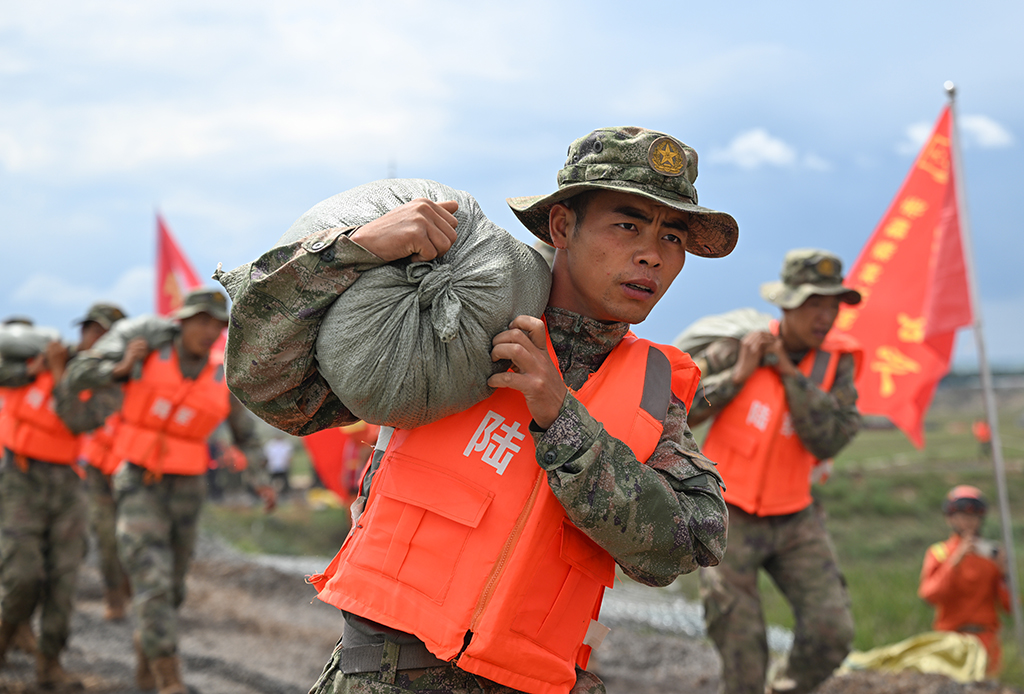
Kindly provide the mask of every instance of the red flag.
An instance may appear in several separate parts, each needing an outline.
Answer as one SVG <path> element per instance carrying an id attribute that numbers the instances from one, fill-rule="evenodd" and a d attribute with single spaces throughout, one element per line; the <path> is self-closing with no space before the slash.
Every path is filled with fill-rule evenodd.
<path id="1" fill-rule="evenodd" d="M 303 442 L 310 456 L 314 469 L 326 488 L 330 489 L 345 503 L 349 503 L 357 493 L 363 469 L 368 460 L 370 452 L 380 428 L 360 421 L 350 426 L 326 429 L 304 437 Z"/>
<path id="2" fill-rule="evenodd" d="M 166 316 L 171 314 L 181 306 L 184 295 L 201 284 L 193 267 L 176 242 L 161 215 L 157 214 L 156 308 L 158 315 Z"/>
<path id="3" fill-rule="evenodd" d="M 923 420 L 939 380 L 948 372 L 957 328 L 971 324 L 972 318 L 955 189 L 952 144 L 952 112 L 947 105 L 897 195 L 848 274 L 845 283 L 861 292 L 863 299 L 859 305 L 842 307 L 835 327 L 854 336 L 864 348 L 865 363 L 857 382 L 859 394 L 858 407 L 862 413 L 886 416 L 919 447 L 923 446 Z"/>

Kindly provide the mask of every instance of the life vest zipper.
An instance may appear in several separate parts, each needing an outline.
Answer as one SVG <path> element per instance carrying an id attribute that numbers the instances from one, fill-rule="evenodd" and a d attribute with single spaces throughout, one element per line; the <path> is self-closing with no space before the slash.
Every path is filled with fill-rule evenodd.
<path id="1" fill-rule="evenodd" d="M 519 516 L 513 529 L 505 543 L 498 559 L 493 568 L 470 621 L 470 632 L 475 630 L 492 596 L 506 564 L 523 530 L 535 504 L 541 486 L 545 481 L 545 474 L 543 470 L 539 470 L 530 495 Z"/>

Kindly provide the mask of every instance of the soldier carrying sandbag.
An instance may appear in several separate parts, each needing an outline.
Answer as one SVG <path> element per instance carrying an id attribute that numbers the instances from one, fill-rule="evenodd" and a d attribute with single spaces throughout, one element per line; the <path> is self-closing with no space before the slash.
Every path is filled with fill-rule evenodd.
<path id="1" fill-rule="evenodd" d="M 841 303 L 859 304 L 861 294 L 843 284 L 841 260 L 828 251 L 801 249 L 786 253 L 780 280 L 762 284 L 761 296 L 783 310 L 779 321 L 749 308 L 700 320 L 688 328 L 673 344 L 692 353 L 704 376 L 689 420 L 695 425 L 715 417 L 702 446 L 705 454 L 717 462 L 725 483 L 730 522 L 728 554 L 720 565 L 700 570 L 707 628 L 722 657 L 724 690 L 728 694 L 760 694 L 765 691 L 768 650 L 758 587 L 758 571 L 764 567 L 790 602 L 796 617 L 795 639 L 786 670 L 769 683 L 769 691 L 810 692 L 838 666 L 852 647 L 853 625 L 848 596 L 822 516 L 811 497 L 811 476 L 816 464 L 837 454 L 861 427 L 854 382 L 862 350 L 851 338 L 831 331 Z"/>
<path id="2" fill-rule="evenodd" d="M 666 134 L 633 127 L 598 129 L 572 143 L 552 195 L 509 199 L 510 206 L 532 233 L 555 249 L 551 285 L 541 317 L 513 314 L 480 344 L 485 362 L 506 360 L 486 381 L 491 391 L 449 417 L 408 429 L 384 428 L 363 487 L 364 509 L 335 560 L 322 575 L 311 577 L 321 599 L 345 611 L 344 635 L 312 692 L 490 691 L 556 694 L 605 691 L 600 679 L 583 669 L 605 630 L 596 620 L 603 590 L 612 586 L 616 562 L 630 576 L 648 585 L 667 585 L 679 574 L 719 562 L 725 549 L 726 513 L 716 468 L 698 452 L 685 418 L 700 374 L 685 353 L 635 337 L 628 326 L 644 320 L 682 269 L 687 252 L 708 257 L 724 257 L 734 248 L 739 231 L 731 216 L 696 205 L 697 156 L 694 150 Z M 277 427 L 296 434 L 351 423 L 355 417 L 317 368 L 317 334 L 336 298 L 359 292 L 361 279 L 385 264 L 411 267 L 419 262 L 443 263 L 453 247 L 474 235 L 451 198 L 419 198 L 355 226 L 326 227 L 282 244 L 250 264 L 218 276 L 234 298 L 226 359 L 229 386 L 249 408 Z"/>

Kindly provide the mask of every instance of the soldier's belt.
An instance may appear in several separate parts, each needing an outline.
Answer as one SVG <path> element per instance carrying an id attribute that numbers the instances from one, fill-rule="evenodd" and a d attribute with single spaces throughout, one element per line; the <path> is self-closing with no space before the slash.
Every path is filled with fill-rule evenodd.
<path id="1" fill-rule="evenodd" d="M 342 647 L 340 662 L 342 673 L 349 674 L 380 671 L 384 654 L 384 644 Z M 447 662 L 436 657 L 421 643 L 400 645 L 396 670 L 420 669 L 432 667 L 447 666 Z"/>

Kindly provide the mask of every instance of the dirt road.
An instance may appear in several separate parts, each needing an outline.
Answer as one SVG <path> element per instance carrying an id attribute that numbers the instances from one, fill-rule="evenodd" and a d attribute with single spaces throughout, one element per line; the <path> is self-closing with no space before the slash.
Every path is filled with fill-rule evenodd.
<path id="1" fill-rule="evenodd" d="M 259 563 L 209 539 L 202 540 L 189 581 L 189 593 L 181 613 L 181 651 L 185 681 L 199 694 L 304 694 L 317 677 L 341 632 L 341 613 L 313 599 L 313 589 L 303 582 L 302 572 L 316 570 L 298 564 L 284 571 Z M 715 694 L 718 688 L 719 660 L 713 648 L 704 641 L 625 622 L 617 624 L 595 655 L 591 667 L 605 680 L 609 694 L 660 694 L 664 693 Z M 92 556 L 80 574 L 79 594 L 71 641 L 62 661 L 67 669 L 85 677 L 86 691 L 93 694 L 135 694 L 131 622 L 111 623 L 103 621 L 102 589 Z M 823 694 L 980 694 L 984 692 L 1011 692 L 996 685 L 961 686 L 941 677 L 908 674 L 897 677 L 868 674 L 830 680 L 819 690 Z M 33 692 L 33 660 L 14 651 L 0 674 L 0 692 Z"/>

